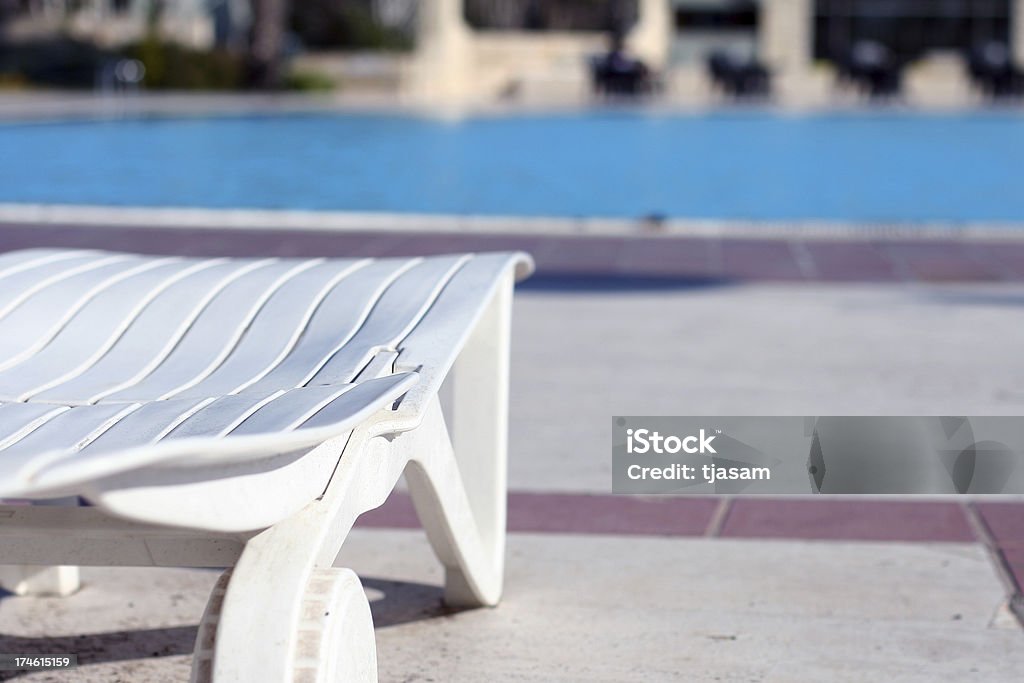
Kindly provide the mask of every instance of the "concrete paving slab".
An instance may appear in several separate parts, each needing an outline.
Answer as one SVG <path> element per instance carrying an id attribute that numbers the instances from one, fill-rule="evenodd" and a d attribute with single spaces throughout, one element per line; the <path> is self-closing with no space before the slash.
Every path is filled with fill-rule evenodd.
<path id="1" fill-rule="evenodd" d="M 197 625 L 210 592 L 220 572 L 212 570 L 111 568 L 82 568 L 83 589 L 68 598 L 21 598 L 4 595 L 0 601 L 0 651 L 11 654 L 29 653 L 78 654 L 81 662 L 89 662 L 72 671 L 23 673 L 0 672 L 0 680 L 95 683 L 123 683 L 169 681 L 187 681 Z"/>
<path id="2" fill-rule="evenodd" d="M 991 618 L 1005 598 L 982 547 L 965 544 L 928 545 L 717 541 L 634 538 L 515 535 L 510 546 L 507 601 L 500 607 L 379 628 L 382 671 L 392 680 L 553 680 L 648 681 L 652 680 L 823 681 L 830 667 L 850 680 L 948 680 L 973 675 L 980 681 L 1014 680 L 1024 659 L 1020 632 L 990 629 Z M 369 532 L 352 539 L 341 559 L 366 575 L 424 582 L 420 567 L 429 566 L 429 553 L 413 532 L 387 532 L 404 546 L 403 554 L 373 553 L 374 536 Z"/>
<path id="3" fill-rule="evenodd" d="M 1004 601 L 1003 590 L 980 544 L 827 543 L 519 534 L 510 537 L 506 600 L 497 608 L 452 613 L 440 605 L 441 571 L 419 531 L 355 530 L 338 561 L 360 573 L 374 606 L 382 681 L 823 681 L 931 681 L 940 680 L 1017 681 L 1024 662 L 1024 635 L 1017 627 L 993 620 Z M 93 662 L 70 675 L 38 673 L 17 678 L 21 681 L 166 681 L 186 679 L 194 627 L 217 572 L 202 570 L 103 569 L 86 569 L 86 588 L 68 600 L 36 600 L 8 597 L 0 601 L 0 650 L 31 646 L 47 648 L 43 634 L 55 634 L 54 646 L 88 653 Z"/>
<path id="4" fill-rule="evenodd" d="M 512 489 L 609 492 L 612 415 L 941 415 L 946 414 L 1019 415 L 1024 408 L 1024 367 L 1019 358 L 1024 341 L 1024 287 L 1016 285 L 824 285 L 820 286 L 774 285 L 599 289 L 581 282 L 580 288 L 526 289 L 517 294 L 513 334 L 510 481 Z"/>

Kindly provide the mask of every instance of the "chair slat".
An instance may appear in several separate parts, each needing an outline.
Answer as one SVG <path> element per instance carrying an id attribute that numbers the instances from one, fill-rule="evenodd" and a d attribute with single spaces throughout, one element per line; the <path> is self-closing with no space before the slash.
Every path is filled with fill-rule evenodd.
<path id="1" fill-rule="evenodd" d="M 221 365 L 206 377 L 193 385 L 171 394 L 178 397 L 215 396 L 235 393 L 246 387 L 251 380 L 271 368 L 293 348 L 319 304 L 335 285 L 369 263 L 368 261 L 332 260 L 318 265 L 284 284 L 270 299 L 253 320 L 245 334 Z"/>
<path id="2" fill-rule="evenodd" d="M 55 269 L 60 267 L 66 262 L 79 263 L 96 259 L 101 253 L 84 250 L 80 251 L 59 249 L 33 249 L 22 250 L 0 254 L 0 281 L 18 273 L 38 268 L 47 268 L 41 272 L 44 277 L 52 275 Z"/>
<path id="3" fill-rule="evenodd" d="M 140 408 L 127 415 L 93 441 L 78 457 L 116 451 L 156 442 L 212 401 L 214 399 L 178 399 L 180 400 L 154 401 L 142 404 Z"/>
<path id="4" fill-rule="evenodd" d="M 75 377 L 101 358 L 115 344 L 146 309 L 150 303 L 169 288 L 191 275 L 216 265 L 218 261 L 188 261 L 172 260 L 122 279 L 91 298 L 45 346 L 19 363 L 0 371 L 0 396 L 14 400 L 22 401 L 65 380 Z"/>
<path id="5" fill-rule="evenodd" d="M 430 258 L 406 272 L 384 292 L 356 334 L 324 364 L 322 368 L 309 380 L 308 385 L 342 383 L 351 381 L 365 364 L 369 362 L 377 351 L 391 348 L 414 327 L 437 298 L 448 281 L 469 258 L 464 256 L 446 256 Z"/>
<path id="6" fill-rule="evenodd" d="M 234 436 L 292 431 L 330 403 L 356 386 L 349 384 L 324 387 L 308 387 L 290 390 L 282 393 L 264 405 L 252 415 L 229 433 Z"/>
<path id="7" fill-rule="evenodd" d="M 253 381 L 241 387 L 243 391 L 265 392 L 302 386 L 318 371 L 331 355 L 347 343 L 358 330 L 382 295 L 401 275 L 417 265 L 418 260 L 411 259 L 406 261 L 396 260 L 378 261 L 360 270 L 334 286 L 317 308 L 302 335 L 290 353 L 263 377 L 254 377 Z"/>
<path id="8" fill-rule="evenodd" d="M 60 259 L 50 265 L 45 257 L 38 260 L 20 262 L 18 266 L 10 268 L 3 278 L 0 290 L 0 320 L 20 306 L 48 288 L 59 285 L 62 280 L 66 280 L 91 270 L 95 270 L 110 264 L 124 263 L 134 259 L 126 255 L 96 254 L 88 253 L 66 259 Z M 142 261 L 136 257 L 135 263 Z"/>
<path id="9" fill-rule="evenodd" d="M 56 415 L 67 410 L 67 406 L 58 406 L 42 404 L 20 403 L 5 403 L 0 405 L 0 448 L 14 441 L 20 431 L 33 427 L 35 423 L 42 424 L 48 418 Z"/>
<path id="10" fill-rule="evenodd" d="M 422 369 L 423 379 L 413 392 L 430 394 L 437 391 L 437 383 L 446 376 L 472 329 L 474 323 L 482 313 L 498 280 L 496 276 L 521 261 L 516 254 L 494 253 L 475 256 L 454 274 L 443 295 L 397 345 L 399 353 L 395 366 L 396 371 L 408 371 Z"/>
<path id="11" fill-rule="evenodd" d="M 414 385 L 417 379 L 416 373 L 402 373 L 364 382 L 342 392 L 309 417 L 323 398 L 341 391 L 329 388 L 296 390 L 280 404 L 264 400 L 261 405 L 274 408 L 257 420 L 232 432 L 231 437 L 247 435 L 250 439 L 244 450 L 221 451 L 216 444 L 216 432 L 197 429 L 193 432 L 180 431 L 177 438 L 165 438 L 151 449 L 139 449 L 151 442 L 158 430 L 145 426 L 152 421 L 168 431 L 213 405 L 210 401 L 173 400 L 153 402 L 123 416 L 81 451 L 46 454 L 45 462 L 22 475 L 31 475 L 31 481 L 23 481 L 22 486 L 32 486 L 34 482 L 51 485 L 91 479 L 167 461 L 167 464 L 182 465 L 198 460 L 205 464 L 253 459 L 316 446 L 328 439 L 345 434 L 375 412 L 387 407 Z M 245 396 L 225 397 L 233 405 L 226 420 L 223 413 L 210 425 L 215 429 L 223 431 L 248 410 L 255 419 L 251 403 L 243 403 Z M 147 442 L 130 438 L 130 434 L 142 427 Z M 284 423 L 291 431 L 262 431 Z M 201 438 L 202 447 L 183 436 Z M 318 400 L 303 400 L 302 391 Z M 0 483 L 10 489 L 10 483 L 4 481 L 0 471 Z M 264 399 L 282 398 L 283 394 L 275 394 Z M 86 411 L 93 406 L 71 408 Z"/>
<path id="12" fill-rule="evenodd" d="M 197 382 L 218 367 L 234 348 L 255 317 L 266 303 L 283 285 L 320 262 L 319 260 L 301 261 L 281 261 L 247 274 L 227 286 L 202 312 L 168 356 L 146 376 L 127 387 L 99 396 L 103 401 L 125 401 L 150 400 L 163 397 Z"/>
<path id="13" fill-rule="evenodd" d="M 227 434 L 269 401 L 276 397 L 280 392 L 266 396 L 253 394 L 226 396 L 221 397 L 211 402 L 185 420 L 166 435 L 163 440 L 202 437 L 219 437 Z"/>
<path id="14" fill-rule="evenodd" d="M 100 266 L 51 283 L 17 306 L 0 320 L 0 370 L 20 362 L 47 344 L 77 312 L 102 291 L 129 277 L 164 265 L 168 260 L 126 258 L 114 259 Z"/>
<path id="15" fill-rule="evenodd" d="M 138 404 L 106 404 L 108 405 L 85 406 L 65 410 L 12 444 L 0 449 L 0 478 L 13 477 L 26 477 L 25 468 L 29 466 L 34 458 L 42 454 L 77 452 L 124 416 L 138 408 Z M 37 461 L 34 466 L 43 464 Z"/>
<path id="16" fill-rule="evenodd" d="M 150 302 L 113 346 L 90 366 L 50 389 L 26 394 L 31 400 L 69 403 L 92 403 L 109 394 L 128 387 L 140 380 L 159 365 L 172 351 L 199 315 L 224 288 L 244 275 L 274 263 L 274 259 L 258 260 L 231 260 L 211 261 L 208 267 L 197 271 L 174 283 Z"/>
<path id="17" fill-rule="evenodd" d="M 293 429 L 304 430 L 320 428 L 345 423 L 355 426 L 363 415 L 367 414 L 367 407 L 379 405 L 382 399 L 397 399 L 413 384 L 409 381 L 414 378 L 418 381 L 419 377 L 416 373 L 398 373 L 388 376 L 361 382 L 326 405 Z M 297 391 L 306 391 L 315 387 L 306 387 Z"/>

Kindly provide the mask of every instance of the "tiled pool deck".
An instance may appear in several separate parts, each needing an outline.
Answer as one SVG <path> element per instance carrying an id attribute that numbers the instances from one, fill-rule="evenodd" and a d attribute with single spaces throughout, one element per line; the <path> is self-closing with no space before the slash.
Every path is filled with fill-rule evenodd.
<path id="1" fill-rule="evenodd" d="M 37 246 L 85 247 L 186 255 L 379 256 L 523 248 L 538 260 L 537 287 L 518 298 L 514 335 L 508 600 L 498 609 L 451 614 L 439 608 L 437 566 L 423 542 L 409 498 L 402 490 L 361 520 L 343 554 L 373 595 L 383 680 L 636 680 L 863 681 L 1016 680 L 1023 665 L 1019 617 L 1024 613 L 1024 501 L 723 497 L 629 497 L 608 495 L 604 427 L 611 413 L 751 414 L 758 405 L 769 412 L 865 410 L 882 414 L 937 414 L 970 408 L 1006 414 L 1021 411 L 1018 308 L 1024 294 L 1024 241 L 767 239 L 497 235 L 104 227 L 0 224 L 0 251 Z M 87 570 L 85 590 L 65 601 L 0 600 L 0 652 L 22 647 L 79 651 L 87 664 L 71 679 L 34 674 L 18 680 L 177 680 L 187 676 L 191 638 L 214 574 L 201 570 Z M 604 381 L 550 350 L 571 341 L 609 372 Z M 563 391 L 574 395 L 574 424 L 560 424 L 538 406 Z M 711 330 L 691 335 L 683 322 L 694 315 L 707 320 Z M 687 344 L 652 346 L 651 341 L 686 332 Z M 616 324 L 632 315 L 649 322 L 642 330 Z M 631 357 L 640 343 L 650 350 L 642 360 Z"/>
<path id="2" fill-rule="evenodd" d="M 1024 514 L 1024 502 L 954 502 L 853 499 L 810 500 L 806 499 L 639 497 L 566 493 L 510 492 L 508 527 L 511 533 L 602 534 L 632 536 L 699 537 L 763 540 L 854 541 L 914 543 L 980 543 L 990 551 L 996 568 L 1013 591 L 1024 620 Z M 396 490 L 385 505 L 361 517 L 359 524 L 363 527 L 413 529 L 420 528 L 409 495 Z"/>
<path id="3" fill-rule="evenodd" d="M 951 239 L 755 239 L 676 237 L 555 236 L 359 231 L 326 232 L 293 230 L 130 227 L 0 223 L 0 251 L 41 246 L 82 247 L 183 255 L 278 256 L 402 256 L 464 251 L 524 249 L 535 257 L 539 281 L 581 278 L 600 289 L 603 284 L 616 281 L 701 283 L 736 281 L 922 283 L 1024 282 L 1024 240 L 1006 241 Z M 1024 504 L 984 504 L 818 501 L 789 501 L 682 499 L 654 502 L 623 497 L 522 492 L 511 495 L 510 530 L 526 532 L 608 533 L 753 538 L 989 542 L 1020 586 L 1024 571 Z M 387 507 L 367 517 L 367 525 L 418 527 L 408 501 L 397 494 Z M 979 535 L 980 525 L 967 522 L 976 517 L 990 532 Z"/>

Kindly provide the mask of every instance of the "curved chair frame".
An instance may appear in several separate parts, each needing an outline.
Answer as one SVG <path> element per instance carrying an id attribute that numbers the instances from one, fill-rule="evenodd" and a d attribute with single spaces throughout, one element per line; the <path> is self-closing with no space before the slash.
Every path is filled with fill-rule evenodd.
<path id="1" fill-rule="evenodd" d="M 383 362 L 367 366 L 373 377 L 414 377 L 395 386 L 400 393 L 391 406 L 355 413 L 359 423 L 339 433 L 310 430 L 297 437 L 228 437 L 216 441 L 183 439 L 172 445 L 116 454 L 116 463 L 134 462 L 137 466 L 114 468 L 103 458 L 86 479 L 64 460 L 40 475 L 27 496 L 83 494 L 94 506 L 0 505 L 0 555 L 5 563 L 23 565 L 229 566 L 212 593 L 197 636 L 192 681 L 376 681 L 376 659 L 369 605 L 355 573 L 332 566 L 345 538 L 359 514 L 382 505 L 403 474 L 430 542 L 446 571 L 445 601 L 456 606 L 495 605 L 501 597 L 505 539 L 510 315 L 514 283 L 532 268 L 527 256 L 506 254 L 475 257 L 476 268 L 463 268 L 429 308 L 434 322 L 418 336 L 415 330 Z M 68 582 L 55 584 L 35 569 L 6 568 L 7 581 L 28 592 L 67 592 Z M 266 513 L 250 503 L 275 493 L 287 503 Z M 442 411 L 441 383 L 451 386 L 451 411 Z M 310 451 L 294 439 L 323 439 Z M 204 460 L 204 448 L 217 456 Z"/>

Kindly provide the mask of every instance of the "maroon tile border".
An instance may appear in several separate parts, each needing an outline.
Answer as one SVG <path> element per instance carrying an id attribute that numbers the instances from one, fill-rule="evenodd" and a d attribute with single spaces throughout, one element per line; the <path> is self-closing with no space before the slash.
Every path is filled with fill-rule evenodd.
<path id="1" fill-rule="evenodd" d="M 957 502 L 809 499 L 775 499 L 749 498 L 726 500 L 715 497 L 624 496 L 566 493 L 512 492 L 509 496 L 508 528 L 512 532 L 682 536 L 719 536 L 729 538 L 920 542 L 972 542 L 985 540 L 976 538 L 968 521 L 965 508 Z M 408 493 L 395 491 L 383 507 L 361 516 L 359 525 L 364 527 L 419 528 Z M 1024 515 L 1024 503 L 984 504 L 993 519 L 1018 519 Z M 1004 547 L 1009 551 L 1024 550 L 1024 544 L 1014 541 Z"/>
<path id="2" fill-rule="evenodd" d="M 523 250 L 535 255 L 539 275 L 556 275 L 727 281 L 859 281 L 863 282 L 924 281 L 1024 281 L 1024 242 L 961 242 L 950 240 L 905 241 L 800 239 L 723 239 L 715 237 L 653 237 L 640 231 L 634 236 L 582 236 L 576 237 L 533 235 L 348 232 L 321 232 L 305 230 L 247 230 L 104 227 L 0 224 L 0 251 L 40 246 L 94 248 L 167 254 L 221 256 L 407 256 L 466 251 Z"/>
<path id="3" fill-rule="evenodd" d="M 665 276 L 670 277 L 683 275 L 690 278 L 705 279 L 722 277 L 722 256 L 719 243 L 715 240 L 691 238 L 667 239 L 644 237 L 623 240 L 621 254 L 617 257 L 616 265 L 622 273 L 645 273 L 652 276 Z"/>
<path id="4" fill-rule="evenodd" d="M 1005 279 L 1019 279 L 1024 278 L 1024 249 L 1018 248 L 1007 248 L 1006 244 L 975 243 L 970 245 L 969 251 L 975 259 L 989 264 L 1000 272 Z"/>
<path id="5" fill-rule="evenodd" d="M 532 493 L 512 493 L 509 502 L 509 530 L 516 532 L 540 532 L 555 533 L 574 529 L 587 533 L 637 535 L 699 536 L 707 531 L 720 502 L 714 498 L 630 497 L 606 495 L 556 495 Z"/>
<path id="6" fill-rule="evenodd" d="M 1006 267 L 983 254 L 969 250 L 970 243 L 916 242 L 896 242 L 885 244 L 882 248 L 887 255 L 906 269 L 908 275 L 914 279 L 925 281 L 945 282 L 952 281 L 990 281 L 1003 279 L 1006 273 Z"/>
<path id="7" fill-rule="evenodd" d="M 871 500 L 830 500 L 824 501 L 741 499 L 733 503 L 720 531 L 723 537 L 746 538 L 776 538 L 822 540 L 902 541 L 909 542 L 970 542 L 976 540 L 962 506 L 956 503 L 932 502 L 895 502 Z"/>
<path id="8" fill-rule="evenodd" d="M 817 276 L 824 281 L 845 282 L 868 281 L 885 282 L 901 281 L 902 277 L 898 270 L 898 265 L 884 255 L 874 243 L 866 242 L 806 242 L 806 248 L 816 266 Z"/>
<path id="9" fill-rule="evenodd" d="M 646 498 L 587 494 L 553 494 L 513 492 L 509 494 L 508 527 L 509 532 L 692 536 L 702 536 L 709 527 L 720 501 L 713 498 L 681 498 L 659 497 Z M 359 526 L 382 528 L 418 528 L 419 524 L 408 493 L 395 491 L 382 507 L 364 514 L 359 520 Z"/>
<path id="10" fill-rule="evenodd" d="M 787 280 L 791 281 L 807 279 L 807 274 L 802 270 L 796 258 L 791 244 L 781 240 L 766 240 L 762 241 L 744 240 L 723 240 L 721 244 L 723 276 L 731 279 L 770 280 Z"/>
<path id="11" fill-rule="evenodd" d="M 406 492 L 396 490 L 392 492 L 385 503 L 380 507 L 369 511 L 360 516 L 356 523 L 356 527 L 377 528 L 410 529 L 420 527 L 410 496 Z"/>

